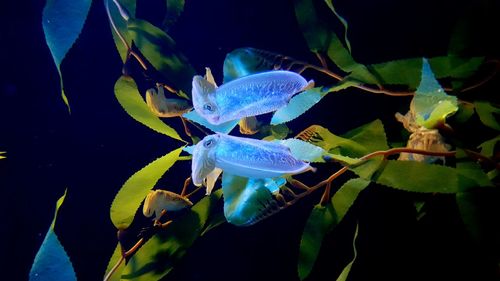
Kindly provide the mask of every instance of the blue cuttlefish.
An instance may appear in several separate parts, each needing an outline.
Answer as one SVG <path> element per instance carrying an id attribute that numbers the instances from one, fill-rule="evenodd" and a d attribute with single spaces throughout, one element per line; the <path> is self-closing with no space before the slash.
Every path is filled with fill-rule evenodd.
<path id="1" fill-rule="evenodd" d="M 294 72 L 286 71 L 269 71 L 246 76 L 236 79 L 217 87 L 212 79 L 207 79 L 201 76 L 194 76 L 192 84 L 192 95 L 194 108 L 198 114 L 202 116 L 210 123 L 216 125 L 229 121 L 263 114 L 275 111 L 288 104 L 291 98 L 298 93 L 311 88 L 315 85 L 313 81 L 307 82 L 302 76 Z"/>
<path id="2" fill-rule="evenodd" d="M 207 136 L 196 145 L 193 151 L 192 166 L 192 181 L 197 186 L 206 185 L 208 194 L 210 193 L 215 181 L 222 171 L 235 175 L 251 178 L 271 178 L 280 176 L 300 173 L 315 169 L 306 162 L 299 160 L 293 156 L 290 150 L 287 146 L 274 142 L 248 138 L 238 137 L 222 134 L 215 134 Z"/>

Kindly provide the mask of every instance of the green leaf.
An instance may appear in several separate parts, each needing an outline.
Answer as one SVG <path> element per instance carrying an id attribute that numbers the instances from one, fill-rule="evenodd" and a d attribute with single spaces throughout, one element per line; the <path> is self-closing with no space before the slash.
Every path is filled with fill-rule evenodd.
<path id="1" fill-rule="evenodd" d="M 177 21 L 184 9 L 185 1 L 183 0 L 166 0 L 167 11 L 165 17 L 163 21 L 163 28 L 168 31 Z"/>
<path id="2" fill-rule="evenodd" d="M 307 90 L 292 97 L 290 101 L 286 106 L 279 109 L 273 114 L 271 121 L 271 125 L 275 125 L 283 123 L 288 122 L 298 117 L 304 113 L 321 100 L 325 96 L 330 93 L 342 90 L 358 84 L 358 83 L 354 81 L 345 80 L 331 87 L 318 87 L 311 89 Z"/>
<path id="3" fill-rule="evenodd" d="M 494 155 L 495 147 L 498 142 L 500 142 L 500 136 L 498 136 L 494 138 L 484 142 L 479 145 L 479 148 L 481 148 L 481 154 L 488 157 L 493 157 Z"/>
<path id="4" fill-rule="evenodd" d="M 357 198 L 360 192 L 366 188 L 371 182 L 360 178 L 348 180 L 332 197 L 331 203 L 324 206 L 320 205 L 316 205 L 313 209 L 306 223 L 302 237 L 300 247 L 298 265 L 299 276 L 301 280 L 305 279 L 310 273 L 313 267 L 319 253 L 324 236 L 340 223 Z"/>
<path id="5" fill-rule="evenodd" d="M 150 239 L 131 257 L 122 273 L 122 280 L 146 281 L 159 280 L 170 272 L 177 261 L 179 261 L 199 236 L 205 225 L 209 216 L 221 195 L 221 192 L 217 191 L 202 199 L 189 210 L 184 215 L 173 221 L 165 231 L 161 231 L 156 234 Z"/>
<path id="6" fill-rule="evenodd" d="M 357 257 L 356 242 L 356 241 L 358 234 L 359 228 L 359 224 L 357 224 L 356 227 L 354 235 L 352 244 L 353 248 L 354 255 L 352 260 L 349 263 L 343 270 L 337 279 L 337 281 L 346 281 L 347 279 L 353 264 Z"/>
<path id="7" fill-rule="evenodd" d="M 457 99 L 456 97 L 447 95 L 439 84 L 434 75 L 427 60 L 423 59 L 421 80 L 410 107 L 413 114 L 415 114 L 416 123 L 429 129 L 433 129 L 439 124 L 444 123 L 446 119 L 449 115 L 453 114 L 458 110 Z"/>
<path id="8" fill-rule="evenodd" d="M 459 103 L 458 106 L 459 107 L 457 113 L 452 116 L 454 117 L 452 117 L 454 121 L 460 124 L 467 122 L 474 113 L 474 105 L 469 103 Z"/>
<path id="9" fill-rule="evenodd" d="M 111 220 L 117 229 L 127 229 L 132 222 L 135 214 L 141 203 L 148 193 L 167 170 L 172 167 L 179 157 L 183 147 L 181 147 L 152 162 L 130 177 L 125 183 L 114 198 L 110 211 Z"/>
<path id="10" fill-rule="evenodd" d="M 181 52 L 177 50 L 175 41 L 163 31 L 146 21 L 137 19 L 130 19 L 128 22 L 128 32 L 134 43 L 140 51 L 155 68 L 167 78 L 170 83 L 185 93 L 191 93 L 192 83 L 192 79 L 196 72 Z"/>
<path id="11" fill-rule="evenodd" d="M 54 230 L 54 228 L 58 212 L 60 207 L 64 201 L 66 194 L 66 190 L 64 195 L 58 199 L 54 216 L 52 223 L 36 256 L 29 274 L 29 281 L 69 281 L 76 280 L 76 276 L 71 263 L 67 254 L 60 242 Z"/>
<path id="12" fill-rule="evenodd" d="M 378 119 L 354 129 L 341 136 L 352 141 L 343 147 L 341 147 L 342 155 L 346 155 L 352 157 L 359 157 L 363 156 L 368 153 L 376 151 L 385 150 L 389 149 L 383 123 Z M 363 151 L 359 149 L 360 147 L 351 143 L 354 142 L 364 147 Z"/>
<path id="13" fill-rule="evenodd" d="M 459 181 L 461 185 L 461 191 L 465 191 L 471 188 L 482 187 L 492 187 L 493 185 L 486 173 L 482 170 L 480 165 L 477 163 L 472 161 L 468 161 L 467 155 L 462 151 L 458 149 L 456 158 L 457 158 L 456 170 L 459 175 Z"/>
<path id="14" fill-rule="evenodd" d="M 208 122 L 205 118 L 201 116 L 194 110 L 193 110 L 182 115 L 185 118 L 203 126 L 209 129 L 214 132 L 218 132 L 226 134 L 230 133 L 236 126 L 239 122 L 239 120 L 234 120 L 226 122 L 223 123 L 218 125 L 214 125 Z"/>
<path id="15" fill-rule="evenodd" d="M 122 249 L 120 244 L 118 243 L 109 261 L 105 272 L 106 276 L 109 274 L 112 269 L 122 258 Z M 120 265 L 118 267 L 107 281 L 118 281 L 121 279 L 121 275 L 125 266 L 125 261 L 121 261 Z"/>
<path id="16" fill-rule="evenodd" d="M 123 0 L 119 1 L 108 0 L 104 0 L 107 9 L 109 9 L 109 15 L 113 23 L 110 22 L 111 31 L 112 33 L 116 48 L 123 62 L 125 63 L 127 59 L 128 49 L 126 45 L 122 41 L 121 36 L 128 46 L 131 46 L 132 40 L 128 33 L 127 24 L 127 20 L 120 12 L 121 9 L 126 13 L 128 17 L 135 17 L 136 9 L 136 0 Z M 117 34 L 117 30 L 121 34 L 119 35 Z M 117 6 L 120 5 L 120 8 Z M 115 31 L 114 26 L 116 29 Z"/>
<path id="17" fill-rule="evenodd" d="M 265 213 L 276 203 L 272 193 L 278 191 L 280 185 L 284 185 L 286 181 L 270 179 L 259 179 L 247 178 L 229 174 L 223 172 L 222 181 L 222 190 L 224 197 L 224 214 L 228 222 L 235 225 L 240 226 L 250 225 L 255 223 L 260 220 Z"/>
<path id="18" fill-rule="evenodd" d="M 414 192 L 433 193 L 454 193 L 478 186 L 488 186 L 492 184 L 473 168 L 475 167 L 467 166 L 469 170 L 449 167 L 413 161 L 403 161 L 387 160 L 376 181 L 376 182 L 393 188 Z"/>
<path id="19" fill-rule="evenodd" d="M 91 0 L 47 0 L 42 15 L 42 23 L 47 45 L 48 45 L 59 74 L 62 97 L 69 110 L 69 104 L 64 91 L 62 76 L 60 68 L 61 64 L 69 50 L 77 39 L 83 27 L 91 4 Z"/>
<path id="20" fill-rule="evenodd" d="M 497 107 L 488 102 L 484 101 L 475 101 L 474 103 L 476 111 L 482 123 L 486 126 L 487 126 L 496 130 L 500 130 L 500 125 L 498 121 L 497 120 L 498 116 L 494 116 L 500 114 L 500 108 Z"/>
<path id="21" fill-rule="evenodd" d="M 350 42 L 349 42 L 347 34 L 348 30 L 348 24 L 346 20 L 341 16 L 338 14 L 332 2 L 332 0 L 325 0 L 325 2 L 330 9 L 342 24 L 344 27 L 344 40 L 350 54 L 352 52 Z"/>
<path id="22" fill-rule="evenodd" d="M 128 114 L 137 121 L 152 129 L 157 132 L 184 142 L 175 130 L 166 124 L 153 113 L 149 108 L 139 92 L 135 83 L 131 77 L 125 76 L 121 76 L 115 84 L 115 95 L 118 101 Z"/>

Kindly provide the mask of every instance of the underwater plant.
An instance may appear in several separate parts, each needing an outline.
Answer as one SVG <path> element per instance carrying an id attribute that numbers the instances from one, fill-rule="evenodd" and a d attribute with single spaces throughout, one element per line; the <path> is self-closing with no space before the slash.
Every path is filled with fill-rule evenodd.
<path id="1" fill-rule="evenodd" d="M 384 188 L 404 192 L 415 205 L 415 219 L 420 219 L 441 198 L 451 198 L 458 209 L 464 225 L 478 243 L 493 245 L 490 252 L 495 264 L 500 264 L 498 237 L 495 226 L 499 213 L 483 210 L 498 207 L 482 205 L 498 201 L 500 124 L 497 120 L 500 108 L 493 100 L 463 94 L 477 89 L 490 81 L 498 69 L 498 60 L 480 56 L 461 56 L 452 53 L 436 57 L 420 57 L 394 60 L 375 64 L 362 64 L 354 59 L 348 37 L 348 23 L 337 11 L 332 0 L 294 0 L 292 4 L 297 21 L 309 50 L 319 60 L 318 64 L 298 60 L 288 56 L 250 47 L 238 48 L 228 53 L 222 63 L 223 80 L 218 87 L 209 67 L 201 77 L 167 31 L 182 15 L 184 1 L 166 1 L 168 9 L 160 27 L 136 16 L 137 4 L 135 0 L 103 0 L 116 47 L 123 64 L 122 74 L 115 83 L 114 91 L 117 101 L 128 115 L 151 130 L 164 135 L 179 146 L 153 161 L 129 177 L 118 191 L 110 207 L 110 218 L 118 233 L 116 246 L 103 276 L 104 280 L 160 280 L 169 274 L 197 240 L 226 222 L 239 227 L 252 226 L 319 194 L 319 202 L 309 207 L 300 242 L 296 246 L 298 279 L 311 278 L 324 244 L 338 226 L 352 216 L 349 233 L 341 242 L 349 245 L 351 252 L 333 278 L 346 281 L 362 250 L 356 242 L 364 236 L 362 222 L 354 210 L 368 190 L 376 192 Z M 400 129 L 388 131 L 381 117 L 342 133 L 333 131 L 328 124 L 305 118 L 327 95 L 349 93 L 347 89 L 396 99 L 407 96 L 404 115 L 395 108 L 391 113 L 400 124 Z M 49 0 L 44 9 L 44 27 L 46 39 L 61 77 L 60 64 L 82 30 L 91 1 Z M 77 280 L 72 266 L 54 231 L 55 218 L 35 259 L 29 280 Z M 171 186 L 167 189 L 159 183 L 169 169 L 189 160 L 192 168 L 174 176 L 184 182 L 182 189 Z M 456 133 L 469 122 L 488 131 L 488 136 L 471 135 L 466 138 Z M 329 23 L 337 20 L 343 28 L 344 38 L 339 37 Z M 178 117 L 184 131 L 177 130 L 173 123 Z M 298 134 L 289 128 L 292 121 L 300 129 Z M 63 99 L 69 108 L 71 103 L 62 90 Z M 57 204 L 57 213 L 66 193 Z M 198 193 L 205 188 L 205 195 Z"/>

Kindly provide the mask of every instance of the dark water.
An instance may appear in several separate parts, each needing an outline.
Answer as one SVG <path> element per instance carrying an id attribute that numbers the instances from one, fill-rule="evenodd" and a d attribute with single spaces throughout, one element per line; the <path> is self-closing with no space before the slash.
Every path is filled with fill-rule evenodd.
<path id="1" fill-rule="evenodd" d="M 60 97 L 57 73 L 43 36 L 41 18 L 44 1 L 20 0 L 0 3 L 0 151 L 7 150 L 8 159 L 0 161 L 0 280 L 26 280 L 33 259 L 51 222 L 55 200 L 68 188 L 67 199 L 61 210 L 56 229 L 74 265 L 79 280 L 101 280 L 108 260 L 116 244 L 115 230 L 109 218 L 109 207 L 114 196 L 126 179 L 149 162 L 179 146 L 176 142 L 152 131 L 133 120 L 124 112 L 114 97 L 113 86 L 121 71 L 121 62 L 115 49 L 102 1 L 94 1 L 83 32 L 61 67 L 72 111 L 70 116 Z M 375 192 L 371 190 L 363 195 L 356 209 L 360 223 L 359 255 L 349 280 L 486 280 L 492 275 L 464 229 L 455 209 L 436 210 L 432 220 L 415 223 L 410 196 L 381 188 Z M 314 61 L 298 28 L 291 1 L 280 0 L 234 1 L 188 1 L 184 13 L 171 34 L 199 73 L 203 73 L 205 65 L 211 67 L 217 80 L 221 80 L 222 63 L 226 53 L 236 48 L 249 46 L 289 55 L 302 60 Z M 311 206 L 317 202 L 318 196 L 312 196 L 295 206 L 250 228 L 239 228 L 225 224 L 199 240 L 166 280 L 297 280 L 296 263 L 301 232 Z M 400 58 L 424 56 L 429 57 L 446 54 L 450 35 L 459 18 L 473 14 L 480 4 L 452 1 L 343 1 L 336 1 L 337 10 L 349 21 L 349 35 L 355 58 L 364 63 L 373 63 Z M 392 117 L 396 110 L 402 111 L 410 100 L 403 98 L 390 98 L 351 91 L 341 95 L 329 95 L 301 120 L 315 120 L 340 133 L 379 117 L 385 118 L 389 130 L 400 130 Z M 355 221 L 349 217 L 327 240 L 312 280 L 333 280 L 339 273 L 351 250 L 348 239 Z M 139 16 L 152 21 L 159 20 L 162 1 L 139 1 Z M 470 51 L 477 54 L 498 54 L 497 45 L 477 43 Z M 169 172 L 165 178 L 172 179 L 176 173 L 189 174 L 188 163 Z M 477 35 L 488 34 L 499 29 L 491 25 L 489 29 L 477 29 Z M 297 131 L 310 124 L 295 122 L 290 126 Z M 166 185 L 178 187 L 183 178 L 177 178 L 175 182 L 160 182 Z M 173 126 L 180 128 L 179 120 L 173 120 Z"/>

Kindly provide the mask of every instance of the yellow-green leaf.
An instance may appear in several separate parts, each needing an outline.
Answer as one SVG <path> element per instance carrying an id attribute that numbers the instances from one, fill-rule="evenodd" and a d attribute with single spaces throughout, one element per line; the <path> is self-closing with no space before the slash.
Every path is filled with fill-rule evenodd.
<path id="1" fill-rule="evenodd" d="M 353 264 L 357 257 L 356 241 L 358 234 L 359 228 L 359 224 L 357 224 L 356 227 L 354 235 L 352 244 L 353 248 L 354 255 L 352 260 L 346 266 L 341 273 L 337 279 L 337 281 L 346 281 L 349 274 L 351 270 Z"/>
<path id="2" fill-rule="evenodd" d="M 117 81 L 115 85 L 115 95 L 120 104 L 129 115 L 137 121 L 159 133 L 161 133 L 178 140 L 183 141 L 176 131 L 171 127 L 166 124 L 151 111 L 142 97 L 137 88 L 137 86 L 131 77 L 125 76 L 121 76 Z"/>
<path id="3" fill-rule="evenodd" d="M 0 159 L 5 159 L 6 158 L 5 154 L 7 153 L 4 151 L 0 151 Z"/>
<path id="4" fill-rule="evenodd" d="M 111 220 L 117 229 L 126 229 L 132 222 L 136 212 L 144 198 L 166 171 L 177 161 L 182 150 L 182 147 L 181 147 L 157 159 L 149 164 L 133 175 L 127 180 L 114 199 L 110 211 Z"/>

